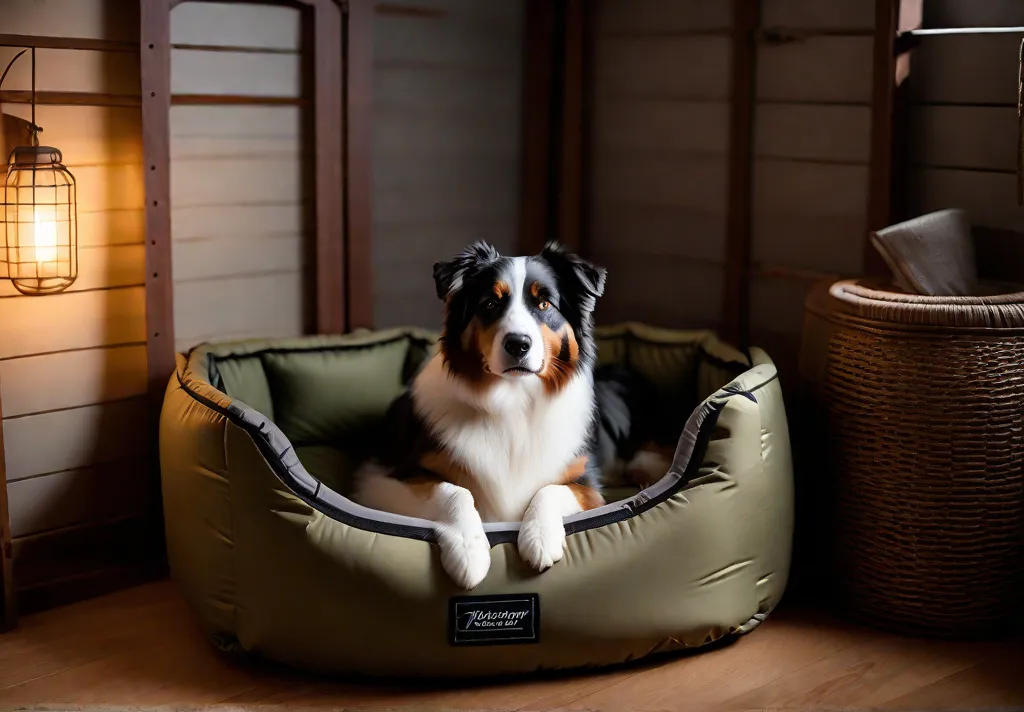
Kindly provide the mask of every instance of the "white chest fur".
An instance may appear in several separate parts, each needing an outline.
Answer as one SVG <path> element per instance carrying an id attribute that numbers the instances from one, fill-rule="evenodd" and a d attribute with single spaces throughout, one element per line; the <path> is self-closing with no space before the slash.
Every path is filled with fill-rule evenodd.
<path id="1" fill-rule="evenodd" d="M 559 483 L 566 468 L 578 454 L 586 441 L 592 415 L 594 395 L 592 374 L 583 369 L 556 395 L 547 394 L 539 379 L 529 378 L 501 381 L 484 392 L 477 392 L 449 376 L 438 354 L 421 372 L 413 386 L 417 414 L 430 426 L 451 457 L 462 464 L 473 476 L 472 488 L 478 509 L 484 521 L 520 521 L 535 493 L 545 485 Z"/>

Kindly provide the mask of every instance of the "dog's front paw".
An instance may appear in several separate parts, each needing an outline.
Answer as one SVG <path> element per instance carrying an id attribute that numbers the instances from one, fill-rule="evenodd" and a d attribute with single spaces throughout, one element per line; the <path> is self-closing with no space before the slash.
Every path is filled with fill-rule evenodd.
<path id="1" fill-rule="evenodd" d="M 530 566 L 539 571 L 544 571 L 563 558 L 563 547 L 566 537 L 562 517 L 556 512 L 531 507 L 523 520 L 518 537 L 518 548 L 520 555 Z"/>
<path id="2" fill-rule="evenodd" d="M 482 525 L 480 527 L 461 531 L 453 527 L 440 527 L 437 533 L 441 556 L 442 567 L 455 583 L 460 587 L 467 590 L 473 589 L 485 579 L 490 567 L 490 546 Z"/>

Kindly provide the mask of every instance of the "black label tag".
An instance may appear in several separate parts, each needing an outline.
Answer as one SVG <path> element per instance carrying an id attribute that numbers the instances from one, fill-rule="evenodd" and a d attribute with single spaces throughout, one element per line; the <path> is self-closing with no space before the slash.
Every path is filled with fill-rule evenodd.
<path id="1" fill-rule="evenodd" d="M 449 645 L 523 644 L 539 642 L 539 596 L 535 594 L 516 594 L 510 595 L 466 596 L 451 598 L 449 604 Z"/>

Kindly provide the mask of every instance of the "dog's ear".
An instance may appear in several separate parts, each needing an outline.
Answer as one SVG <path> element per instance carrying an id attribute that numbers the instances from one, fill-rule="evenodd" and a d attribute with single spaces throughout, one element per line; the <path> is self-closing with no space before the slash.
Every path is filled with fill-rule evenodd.
<path id="1" fill-rule="evenodd" d="M 433 274 L 437 296 L 443 300 L 461 288 L 464 277 L 471 271 L 483 265 L 500 258 L 500 254 L 488 243 L 480 241 L 469 246 L 450 261 L 438 262 L 433 265 Z"/>
<path id="2" fill-rule="evenodd" d="M 563 285 L 571 285 L 582 296 L 590 297 L 586 301 L 591 310 L 597 298 L 603 295 L 607 273 L 605 269 L 595 265 L 575 254 L 570 252 L 562 245 L 556 242 L 549 242 L 544 247 L 540 256 L 550 265 Z"/>

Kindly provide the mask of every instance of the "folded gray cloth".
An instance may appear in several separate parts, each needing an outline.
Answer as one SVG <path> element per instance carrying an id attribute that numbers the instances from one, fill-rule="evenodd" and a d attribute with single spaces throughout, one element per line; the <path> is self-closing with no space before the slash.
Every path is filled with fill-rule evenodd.
<path id="1" fill-rule="evenodd" d="M 978 279 L 970 222 L 966 213 L 959 209 L 948 209 L 931 213 L 887 227 L 871 234 L 871 241 L 892 270 L 897 286 L 911 293 L 936 296 L 969 296 L 977 293 Z"/>

